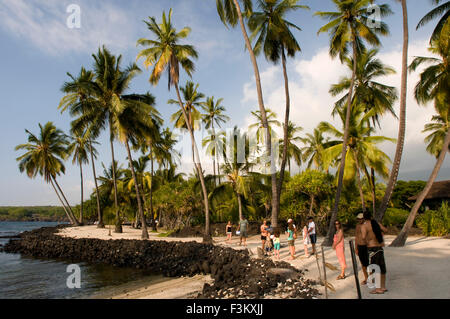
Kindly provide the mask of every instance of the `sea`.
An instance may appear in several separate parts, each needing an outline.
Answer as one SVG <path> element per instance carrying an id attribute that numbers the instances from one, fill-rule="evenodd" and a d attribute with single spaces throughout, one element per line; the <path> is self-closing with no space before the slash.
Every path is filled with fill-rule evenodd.
<path id="1" fill-rule="evenodd" d="M 79 263 L 80 287 L 74 287 L 76 282 L 73 277 L 75 273 L 73 266 L 69 267 L 71 263 L 59 260 L 51 260 L 31 258 L 17 254 L 12 254 L 0 252 L 0 299 L 84 299 L 94 295 L 105 289 L 126 283 L 143 279 L 147 281 L 155 276 L 147 271 L 141 269 L 112 267 L 108 265 L 92 265 L 85 263 Z M 45 227 L 55 226 L 59 224 L 55 222 L 0 222 L 0 237 L 19 234 L 24 231 Z M 0 244 L 4 245 L 10 240 L 0 238 Z"/>

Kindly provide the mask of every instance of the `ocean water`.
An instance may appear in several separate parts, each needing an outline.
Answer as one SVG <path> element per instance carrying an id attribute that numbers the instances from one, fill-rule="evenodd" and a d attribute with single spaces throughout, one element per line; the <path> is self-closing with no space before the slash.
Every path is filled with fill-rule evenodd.
<path id="1" fill-rule="evenodd" d="M 0 299 L 56 299 L 89 298 L 91 295 L 100 291 L 104 288 L 115 286 L 128 282 L 143 279 L 150 280 L 148 279 L 156 276 L 144 270 L 125 268 L 119 268 L 106 265 L 91 265 L 84 263 L 79 263 L 81 271 L 81 288 L 70 289 L 67 285 L 67 279 L 74 272 L 67 272 L 67 268 L 71 263 L 58 260 L 45 260 L 26 257 L 19 254 L 9 254 L 0 252 Z M 51 222 L 0 222 L 0 237 L 17 234 L 21 232 L 43 227 L 56 226 L 58 223 Z M 0 239 L 0 244 L 5 245 L 9 239 Z"/>

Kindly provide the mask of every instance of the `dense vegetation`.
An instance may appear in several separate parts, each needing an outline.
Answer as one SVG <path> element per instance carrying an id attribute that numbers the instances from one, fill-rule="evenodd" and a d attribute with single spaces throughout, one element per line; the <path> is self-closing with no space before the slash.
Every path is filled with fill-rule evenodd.
<path id="1" fill-rule="evenodd" d="M 432 103 L 436 112 L 430 123 L 425 126 L 427 151 L 436 157 L 436 164 L 427 183 L 397 181 L 405 138 L 408 55 L 408 24 L 406 0 L 402 0 L 404 32 L 400 91 L 383 83 L 385 77 L 397 72 L 378 58 L 383 36 L 389 35 L 389 26 L 382 21 L 376 21 L 377 27 L 371 27 L 370 4 L 376 3 L 381 19 L 393 13 L 388 5 L 371 0 L 333 0 L 336 12 L 317 12 L 313 14 L 327 21 L 318 33 L 327 33 L 330 38 L 330 57 L 339 59 L 348 69 L 348 74 L 330 88 L 329 92 L 336 100 L 329 113 L 341 120 L 337 127 L 323 120 L 312 133 L 302 134 L 300 125 L 289 120 L 290 102 L 288 72 L 285 61 L 301 51 L 293 31 L 301 29 L 286 19 L 286 14 L 309 7 L 298 4 L 300 0 L 216 0 L 219 17 L 226 26 L 240 26 L 254 71 L 259 108 L 252 113 L 256 121 L 248 128 L 234 128 L 232 138 L 227 138 L 223 125 L 229 121 L 223 99 L 201 92 L 200 85 L 190 80 L 185 83 L 179 83 L 181 71 L 193 78 L 198 52 L 189 42 L 190 28 L 175 29 L 171 9 L 167 15 L 164 11 L 160 23 L 153 16 L 144 21 L 151 38 L 137 39 L 137 45 L 142 49 L 137 56 L 150 71 L 149 82 L 158 86 L 163 74 L 167 74 L 168 88 L 175 88 L 176 98 L 166 102 L 180 107 L 172 116 L 173 125 L 190 135 L 194 172 L 188 176 L 178 171 L 179 153 L 174 149 L 177 139 L 165 125 L 158 110 L 162 106 L 150 92 L 137 93 L 129 92 L 130 84 L 141 70 L 135 62 L 123 67 L 121 55 L 116 56 L 103 46 L 94 54 L 91 69 L 82 68 L 77 76 L 70 75 L 62 87 L 63 96 L 58 109 L 69 112 L 73 119 L 69 135 L 59 130 L 50 122 L 40 126 L 40 133 L 36 135 L 27 130 L 28 143 L 16 147 L 26 152 L 18 158 L 20 171 L 32 178 L 39 175 L 53 187 L 70 222 L 76 226 L 88 220 L 98 220 L 101 228 L 105 223 L 115 223 L 115 232 L 122 232 L 122 221 L 128 220 L 136 227 L 142 227 L 142 238 L 148 238 L 147 220 L 155 227 L 157 219 L 171 229 L 204 222 L 204 241 L 211 242 L 210 222 L 236 221 L 244 215 L 251 221 L 270 217 L 273 227 L 289 217 L 295 217 L 298 223 L 303 223 L 308 215 L 315 217 L 322 233 L 328 232 L 325 244 L 330 245 L 335 231 L 335 219 L 351 226 L 357 212 L 371 210 L 376 220 L 404 227 L 394 245 L 403 245 L 450 147 L 450 34 L 449 1 L 432 0 L 437 7 L 420 22 L 420 26 L 442 15 L 430 41 L 430 52 L 434 57 L 416 57 L 408 68 L 411 73 L 426 65 L 415 88 L 415 99 L 422 105 Z M 269 61 L 282 66 L 286 103 L 283 123 L 277 121 L 277 114 L 264 105 L 257 57 L 261 54 Z M 80 205 L 72 209 L 57 181 L 65 171 L 64 162 L 70 158 L 80 168 L 81 182 Z M 103 131 L 110 137 L 111 164 L 103 164 L 103 175 L 96 177 L 96 140 Z M 394 104 L 398 99 L 400 103 L 398 139 L 377 135 L 382 129 L 380 119 L 386 115 L 395 120 Z M 199 146 L 194 134 L 203 122 L 209 135 L 200 143 L 214 160 L 212 174 L 202 167 Z M 91 164 L 96 186 L 88 201 L 83 200 L 83 165 Z M 126 168 L 115 160 L 114 141 L 120 141 L 127 156 Z M 381 142 L 398 143 L 394 161 L 378 147 Z M 292 164 L 302 167 L 303 162 L 309 168 L 295 175 L 290 173 Z M 424 189 L 415 203 L 408 203 L 407 198 Z M 275 125 L 283 129 L 283 137 L 276 136 Z M 256 130 L 256 140 L 248 132 Z"/>
<path id="2" fill-rule="evenodd" d="M 30 207 L 0 207 L 0 221 L 67 221 L 62 207 L 48 206 L 32 206 Z"/>

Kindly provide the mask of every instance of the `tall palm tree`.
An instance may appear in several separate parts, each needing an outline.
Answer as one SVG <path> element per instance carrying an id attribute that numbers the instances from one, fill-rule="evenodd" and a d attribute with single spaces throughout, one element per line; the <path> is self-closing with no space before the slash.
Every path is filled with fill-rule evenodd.
<path id="1" fill-rule="evenodd" d="M 441 59 L 425 57 L 418 57 L 414 59 L 410 67 L 410 71 L 415 71 L 419 66 L 426 63 L 431 64 L 421 73 L 419 81 L 415 89 L 415 98 L 419 104 L 424 104 L 433 101 L 437 112 L 442 116 L 448 115 L 450 111 L 450 24 L 446 24 L 441 31 L 441 38 L 432 42 L 430 51 L 436 54 L 440 55 Z M 418 211 L 434 182 L 444 161 L 446 154 L 449 150 L 450 140 L 450 131 L 448 128 L 442 143 L 440 152 L 433 170 L 424 189 L 418 197 L 401 231 L 397 237 L 390 245 L 396 247 L 404 246 L 409 232 L 417 215 Z"/>
<path id="2" fill-rule="evenodd" d="M 316 12 L 315 15 L 330 21 L 324 26 L 319 29 L 318 33 L 327 32 L 330 34 L 330 55 L 334 58 L 338 56 L 342 63 L 349 52 L 349 45 L 352 49 L 353 61 L 357 61 L 357 57 L 364 49 L 364 41 L 373 46 L 380 46 L 380 41 L 377 34 L 386 35 L 389 33 L 387 25 L 383 22 L 379 21 L 379 26 L 372 28 L 369 24 L 370 20 L 368 6 L 372 0 L 356 0 L 352 1 L 344 0 L 332 0 L 337 8 L 337 12 Z M 347 148 L 349 132 L 348 129 L 351 112 L 351 103 L 353 95 L 357 63 L 354 64 L 347 102 L 347 106 L 346 119 L 344 129 L 343 145 L 341 157 L 341 164 L 339 169 L 338 184 L 335 200 L 334 207 L 332 211 L 327 237 L 324 243 L 325 246 L 331 246 L 335 230 L 335 223 L 337 216 L 342 187 L 345 163 L 345 155 Z M 392 13 L 388 5 L 384 4 L 378 6 L 381 18 Z"/>
<path id="3" fill-rule="evenodd" d="M 117 116 L 122 113 L 127 103 L 127 99 L 124 96 L 132 80 L 141 71 L 134 62 L 124 69 L 121 67 L 122 55 L 117 57 L 111 54 L 107 48 L 99 48 L 97 55 L 93 55 L 94 61 L 93 69 L 94 75 L 94 79 L 88 83 L 89 92 L 92 94 L 95 103 L 88 103 L 89 109 L 72 122 L 72 126 L 73 132 L 87 130 L 96 135 L 108 126 L 112 161 L 115 162 L 114 143 L 116 136 L 114 128 L 114 122 L 117 122 Z M 118 204 L 117 188 L 117 184 L 115 176 L 115 167 L 112 166 L 113 170 L 114 190 L 114 203 L 116 214 L 115 233 L 122 233 L 122 225 L 120 213 L 120 208 Z"/>
<path id="4" fill-rule="evenodd" d="M 296 126 L 293 122 L 289 121 L 289 124 L 287 130 L 287 139 L 286 156 L 288 164 L 289 169 L 289 173 L 291 176 L 291 160 L 293 159 L 298 166 L 300 166 L 302 162 L 302 156 L 301 150 L 294 142 L 301 142 L 302 138 L 298 135 L 303 129 L 302 127 Z M 284 138 L 279 140 L 280 148 L 280 154 L 282 154 L 282 149 L 284 149 L 285 140 Z"/>
<path id="5" fill-rule="evenodd" d="M 255 55 L 244 22 L 244 17 L 249 18 L 252 12 L 252 0 L 216 0 L 216 5 L 219 16 L 222 22 L 227 26 L 229 25 L 235 27 L 239 21 L 239 23 L 244 39 L 246 47 L 249 53 L 254 72 L 258 101 L 259 110 L 261 117 L 261 124 L 265 133 L 265 152 L 270 160 L 271 176 L 272 198 L 276 200 L 278 193 L 278 189 L 276 169 L 275 163 L 276 159 L 273 153 L 271 135 L 267 118 L 266 109 L 264 103 L 259 69 Z M 278 216 L 278 205 L 275 200 L 272 200 L 272 212 L 273 216 Z M 278 227 L 278 219 L 272 219 L 272 227 Z M 239 2 L 243 3 L 244 13 L 243 13 Z"/>
<path id="6" fill-rule="evenodd" d="M 286 66 L 286 55 L 294 59 L 296 53 L 301 51 L 300 46 L 291 31 L 291 29 L 301 30 L 298 26 L 286 20 L 286 15 L 299 9 L 309 9 L 309 6 L 298 5 L 299 0 L 257 0 L 258 6 L 261 12 L 253 12 L 249 19 L 248 23 L 249 27 L 252 32 L 251 39 L 258 37 L 253 50 L 257 56 L 263 50 L 266 59 L 276 64 L 281 60 L 284 79 L 286 108 L 283 129 L 284 135 L 283 144 L 281 151 L 282 156 L 280 170 L 280 176 L 277 182 L 277 195 L 273 202 L 277 207 L 272 216 L 272 224 L 278 219 L 281 191 L 283 183 L 285 169 L 288 158 L 288 132 L 290 109 L 290 100 L 288 76 Z"/>
<path id="7" fill-rule="evenodd" d="M 215 101 L 214 96 L 207 98 L 205 102 L 202 103 L 202 107 L 204 112 L 202 116 L 203 122 L 207 130 L 211 129 L 211 133 L 209 136 L 210 142 L 209 153 L 213 158 L 214 183 L 216 183 L 216 174 L 215 169 L 216 159 L 219 153 L 215 150 L 219 148 L 218 142 L 220 144 L 219 135 L 216 139 L 215 124 L 220 128 L 222 123 L 224 123 L 230 119 L 227 115 L 224 114 L 226 109 L 222 104 L 224 98 L 220 98 Z M 219 162 L 217 158 L 217 174 L 219 177 L 219 185 L 220 183 L 220 171 Z"/>
<path id="8" fill-rule="evenodd" d="M 44 177 L 45 182 L 51 184 L 61 203 L 71 224 L 78 226 L 80 224 L 75 217 L 69 204 L 63 192 L 56 179 L 61 173 L 65 174 L 65 167 L 63 162 L 67 157 L 67 149 L 68 141 L 66 136 L 61 130 L 56 128 L 52 122 L 48 122 L 43 126 L 39 123 L 40 133 L 38 137 L 26 129 L 25 131 L 28 135 L 28 143 L 19 145 L 15 147 L 15 151 L 24 150 L 27 152 L 16 159 L 19 163 L 19 168 L 20 172 L 26 172 L 29 178 L 35 178 L 38 174 Z"/>
<path id="9" fill-rule="evenodd" d="M 400 97 L 399 125 L 396 150 L 390 175 L 382 201 L 378 209 L 374 214 L 375 219 L 379 222 L 381 222 L 386 211 L 397 181 L 404 146 L 406 131 L 406 103 L 407 97 L 408 57 L 409 35 L 408 17 L 407 0 L 401 0 L 403 19 L 403 37 L 402 60 L 401 88 Z"/>
<path id="10" fill-rule="evenodd" d="M 441 35 L 441 33 L 445 25 L 449 23 L 450 19 L 450 1 L 445 1 L 447 2 L 441 3 L 445 0 L 430 0 L 434 4 L 438 6 L 429 12 L 421 19 L 416 28 L 416 30 L 425 25 L 431 21 L 441 16 L 442 16 L 439 21 L 434 30 L 430 39 L 430 43 L 433 41 L 438 39 Z"/>
<path id="11" fill-rule="evenodd" d="M 159 129 L 153 121 L 152 114 L 156 114 L 157 112 L 152 105 L 156 99 L 149 93 L 142 95 L 135 94 L 124 96 L 123 105 L 124 109 L 118 116 L 114 117 L 113 127 L 118 138 L 125 146 L 127 151 L 128 156 L 129 166 L 134 183 L 139 213 L 142 226 L 142 238 L 147 239 L 149 238 L 145 216 L 142 205 L 142 201 L 140 188 L 140 184 L 137 178 L 133 163 L 130 147 L 130 142 L 135 149 L 139 149 L 143 144 L 147 144 L 148 141 L 155 140 L 155 135 L 159 134 Z"/>
<path id="12" fill-rule="evenodd" d="M 74 116 L 85 113 L 88 109 L 88 105 L 96 102 L 89 90 L 89 83 L 93 80 L 94 76 L 93 71 L 88 71 L 83 67 L 82 67 L 78 76 L 76 77 L 69 73 L 67 73 L 71 80 L 72 81 L 66 82 L 60 90 L 66 94 L 61 100 L 58 107 L 63 112 L 68 109 L 69 109 L 71 115 Z M 98 221 L 97 228 L 104 228 L 103 218 L 103 214 L 101 209 L 95 165 L 94 156 L 94 149 L 92 145 L 98 136 L 93 135 L 100 132 L 93 130 L 95 131 L 89 131 L 89 151 L 91 159 L 92 168 L 94 179 L 96 194 Z M 72 129 L 72 133 L 75 134 L 75 133 Z M 86 135 L 87 131 L 83 133 Z"/>
<path id="13" fill-rule="evenodd" d="M 80 169 L 81 190 L 80 195 L 81 195 L 80 208 L 80 212 L 79 223 L 82 224 L 84 223 L 83 218 L 83 202 L 84 200 L 83 195 L 84 191 L 83 178 L 83 164 L 89 164 L 89 152 L 96 158 L 97 152 L 90 142 L 89 136 L 85 135 L 75 135 L 71 137 L 72 142 L 68 145 L 67 152 L 68 154 L 73 156 L 72 159 L 72 164 L 79 165 Z"/>
<path id="14" fill-rule="evenodd" d="M 385 178 L 389 175 L 387 165 L 390 161 L 388 156 L 375 145 L 387 141 L 394 142 L 396 140 L 382 136 L 372 136 L 374 129 L 370 124 L 370 119 L 376 112 L 375 108 L 366 113 L 364 104 L 360 104 L 353 107 L 349 125 L 349 140 L 347 149 L 345 153 L 346 161 L 345 161 L 343 181 L 348 182 L 356 179 L 360 193 L 362 208 L 365 212 L 366 207 L 364 199 L 360 173 L 367 171 L 367 167 L 373 168 L 377 174 Z M 331 134 L 339 140 L 334 141 L 334 145 L 327 148 L 322 152 L 324 166 L 328 167 L 333 163 L 338 163 L 342 161 L 341 153 L 342 155 L 343 139 L 344 133 L 340 131 L 331 124 L 327 122 L 321 122 L 318 127 L 322 132 Z M 341 110 L 339 114 L 343 124 L 345 120 L 345 110 Z"/>
<path id="15" fill-rule="evenodd" d="M 374 110 L 372 120 L 373 126 L 380 125 L 380 117 L 387 113 L 396 116 L 393 106 L 397 98 L 397 91 L 394 87 L 388 86 L 376 80 L 380 77 L 390 75 L 395 73 L 394 69 L 384 64 L 376 57 L 378 50 L 373 49 L 369 50 L 363 50 L 358 57 L 356 69 L 354 95 L 352 99 L 352 108 L 356 104 L 363 105 L 366 112 Z M 349 77 L 344 77 L 330 89 L 330 93 L 335 96 L 348 91 L 351 81 Z M 374 168 L 370 168 L 370 175 L 367 177 L 371 186 L 373 210 L 375 213 L 376 205 L 376 193 L 375 172 Z M 336 102 L 333 112 L 333 116 L 341 109 L 343 109 L 348 98 L 348 93 Z M 354 59 L 345 58 L 345 63 L 350 70 L 353 70 Z"/>
<path id="16" fill-rule="evenodd" d="M 180 94 L 179 86 L 179 73 L 180 65 L 191 78 L 194 69 L 194 62 L 190 59 L 199 57 L 193 46 L 184 44 L 184 45 L 178 43 L 188 36 L 191 30 L 187 26 L 178 33 L 171 23 L 172 9 L 170 9 L 168 16 L 163 12 L 162 19 L 162 23 L 158 24 L 154 17 L 149 17 L 149 21 L 144 21 L 151 32 L 157 40 L 139 39 L 137 45 L 148 46 L 148 48 L 144 49 L 138 54 L 137 58 L 145 57 L 144 63 L 145 67 L 154 66 L 150 77 L 150 81 L 154 86 L 158 83 L 164 70 L 168 70 L 168 87 L 174 86 L 177 94 L 179 104 L 181 109 L 191 138 L 191 142 L 194 149 L 194 162 L 202 188 L 205 213 L 205 227 L 204 242 L 211 242 L 208 195 L 206 187 L 198 149 L 195 141 L 194 132 Z"/>

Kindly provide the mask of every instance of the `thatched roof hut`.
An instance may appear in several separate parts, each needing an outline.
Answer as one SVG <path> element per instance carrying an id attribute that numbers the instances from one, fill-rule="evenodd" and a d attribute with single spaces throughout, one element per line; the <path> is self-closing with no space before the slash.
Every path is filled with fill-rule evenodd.
<path id="1" fill-rule="evenodd" d="M 442 181 L 434 182 L 432 186 L 425 199 L 426 200 L 450 200 L 450 180 L 446 180 L 448 181 Z M 415 201 L 418 197 L 420 193 L 416 195 L 408 198 L 408 200 Z"/>

